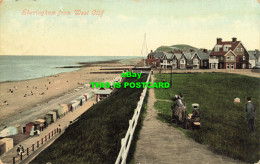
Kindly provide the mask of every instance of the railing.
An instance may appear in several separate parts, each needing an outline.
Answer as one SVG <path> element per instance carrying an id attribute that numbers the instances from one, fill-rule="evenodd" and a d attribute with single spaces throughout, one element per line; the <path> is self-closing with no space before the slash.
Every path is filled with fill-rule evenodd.
<path id="1" fill-rule="evenodd" d="M 7 163 L 10 164 L 8 163 L 16 164 L 20 163 L 24 160 L 29 156 L 35 151 L 39 149 L 42 145 L 51 139 L 56 135 L 60 133 L 62 131 L 58 128 L 52 131 L 47 135 L 46 135 L 31 146 L 25 149 L 23 154 L 22 152 L 21 154 L 14 157 L 12 157 L 14 158 Z"/>
<path id="2" fill-rule="evenodd" d="M 125 164 L 126 162 L 127 157 L 128 153 L 135 130 L 139 117 L 141 110 L 144 99 L 146 95 L 147 90 L 147 86 L 146 86 L 141 94 L 140 99 L 137 105 L 137 107 L 131 120 L 129 120 L 129 127 L 126 134 L 124 138 L 121 139 L 121 148 L 117 158 L 115 164 Z M 150 79 L 151 73 L 152 72 L 150 72 L 147 79 L 146 83 L 148 83 Z"/>

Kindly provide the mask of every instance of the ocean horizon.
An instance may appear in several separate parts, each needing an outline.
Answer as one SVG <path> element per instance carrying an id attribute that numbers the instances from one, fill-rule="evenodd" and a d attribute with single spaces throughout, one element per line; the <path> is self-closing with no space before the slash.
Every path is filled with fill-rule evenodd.
<path id="1" fill-rule="evenodd" d="M 57 67 L 80 66 L 79 62 L 87 63 L 103 61 L 120 60 L 136 58 L 139 56 L 32 56 L 5 55 L 0 55 L 0 82 L 17 81 L 27 80 L 32 79 L 44 77 L 61 73 L 65 72 L 69 72 L 81 69 L 79 68 L 57 68 Z"/>

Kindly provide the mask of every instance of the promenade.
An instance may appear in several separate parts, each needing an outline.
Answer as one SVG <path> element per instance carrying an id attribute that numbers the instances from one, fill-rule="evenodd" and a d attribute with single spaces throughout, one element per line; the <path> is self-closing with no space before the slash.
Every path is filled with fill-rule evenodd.
<path id="1" fill-rule="evenodd" d="M 154 92 L 154 89 L 151 88 L 149 91 L 148 103 L 148 107 L 141 131 L 140 132 L 139 138 L 134 156 L 134 160 L 136 164 L 174 164 L 172 163 L 181 164 L 200 164 L 209 163 L 207 164 L 216 163 L 230 163 L 228 164 L 237 163 L 243 163 L 241 162 L 222 155 L 217 154 L 209 149 L 207 146 L 197 143 L 191 139 L 185 137 L 185 136 L 182 132 L 167 124 L 162 122 L 156 118 L 157 116 L 157 110 L 153 107 L 156 100 Z M 153 83 L 154 78 L 152 75 L 151 80 Z"/>
<path id="2" fill-rule="evenodd" d="M 31 147 L 33 143 L 34 144 L 38 142 L 36 141 L 41 141 L 42 138 L 46 138 L 44 137 L 49 134 L 52 130 L 57 129 L 60 124 L 60 126 L 62 131 L 63 131 L 69 126 L 70 122 L 71 121 L 75 120 L 77 118 L 91 107 L 95 103 L 95 97 L 87 101 L 81 106 L 72 112 L 69 113 L 60 119 L 50 125 L 45 129 L 41 132 L 39 136 L 34 136 L 29 138 L 25 140 L 20 143 L 25 149 Z M 13 157 L 17 156 L 17 154 L 16 150 L 18 145 L 6 153 L 2 155 L 0 159 L 1 159 L 3 163 L 8 163 L 12 162 Z M 35 158 L 35 156 L 39 154 L 40 153 L 39 151 L 35 151 L 24 160 L 28 161 L 26 163 Z M 45 148 L 46 148 L 46 143 L 49 147 L 49 142 L 53 142 L 55 140 L 50 140 L 48 141 L 42 145 Z M 41 149 L 40 151 L 45 150 L 43 149 Z M 57 138 L 55 135 L 55 139 Z M 61 134 L 56 134 L 59 135 Z"/>

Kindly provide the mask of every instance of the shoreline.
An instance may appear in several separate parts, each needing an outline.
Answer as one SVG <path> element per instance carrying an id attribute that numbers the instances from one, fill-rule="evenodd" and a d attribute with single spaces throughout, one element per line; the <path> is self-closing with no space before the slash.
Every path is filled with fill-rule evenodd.
<path id="1" fill-rule="evenodd" d="M 74 68 L 79 68 L 78 70 L 74 70 L 63 72 L 58 73 L 45 76 L 39 77 L 28 79 L 21 80 L 5 81 L 0 81 L 0 86 L 3 83 L 16 82 L 20 82 L 24 81 L 37 79 L 49 77 L 56 76 L 60 74 L 62 74 L 72 72 L 78 71 L 82 69 L 83 68 L 87 67 L 91 67 L 93 64 L 93 68 L 95 64 L 100 64 L 109 63 L 113 64 L 120 63 L 120 60 L 112 60 L 110 61 L 102 61 L 94 62 L 90 62 L 87 64 L 83 64 L 80 66 L 67 66 L 59 67 L 55 67 L 55 69 L 64 68 L 69 68 L 67 69 Z M 124 59 L 127 60 L 132 60 L 130 59 Z M 81 63 L 76 63 L 79 64 Z M 112 61 L 114 62 L 111 62 Z"/>
<path id="2" fill-rule="evenodd" d="M 124 61 L 131 63 L 135 65 L 141 61 L 137 58 L 132 59 L 119 60 L 112 62 L 103 62 L 96 65 L 96 61 L 91 63 L 95 65 L 90 65 L 87 67 L 83 67 L 78 70 L 70 72 L 65 72 L 39 78 L 31 79 L 27 80 L 4 82 L 0 82 L 0 121 L 0 128 L 5 125 L 8 125 L 9 118 L 13 118 L 17 115 L 20 115 L 25 112 L 29 111 L 33 108 L 37 108 L 44 104 L 48 104 L 48 102 L 70 93 L 75 93 L 74 89 L 76 89 L 79 87 L 84 87 L 84 84 L 88 84 L 93 81 L 98 82 L 111 80 L 115 77 L 121 74 L 91 74 L 92 71 L 97 72 L 107 64 L 116 67 L 119 65 L 125 65 L 126 68 L 129 65 L 124 63 Z M 2 105 L 4 101 L 7 101 L 8 105 Z M 12 93 L 8 90 L 12 89 L 14 91 Z M 16 118 L 21 120 L 24 118 Z"/>

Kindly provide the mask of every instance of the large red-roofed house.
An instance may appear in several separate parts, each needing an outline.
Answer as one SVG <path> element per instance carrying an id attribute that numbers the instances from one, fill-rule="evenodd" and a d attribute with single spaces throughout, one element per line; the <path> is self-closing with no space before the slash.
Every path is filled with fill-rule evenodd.
<path id="1" fill-rule="evenodd" d="M 211 69 L 244 69 L 249 68 L 249 54 L 245 48 L 241 41 L 237 41 L 237 38 L 232 38 L 232 41 L 222 41 L 222 39 L 221 38 L 217 38 L 217 42 L 210 54 L 209 61 L 209 65 Z"/>

